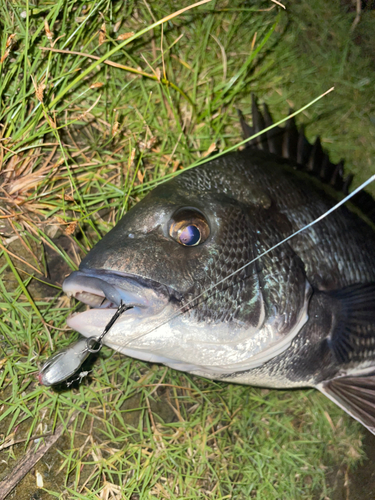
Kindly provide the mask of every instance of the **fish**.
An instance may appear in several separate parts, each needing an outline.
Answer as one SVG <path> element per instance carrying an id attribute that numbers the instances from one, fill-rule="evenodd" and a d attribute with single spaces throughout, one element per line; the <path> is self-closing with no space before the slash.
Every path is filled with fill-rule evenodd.
<path id="1" fill-rule="evenodd" d="M 283 128 L 277 127 L 254 139 L 249 138 L 273 123 L 268 107 L 262 110 L 252 96 L 252 126 L 248 126 L 240 112 L 240 121 L 248 147 L 212 159 L 159 185 L 126 213 L 123 217 L 85 256 L 78 269 L 68 276 L 63 283 L 63 292 L 92 307 L 67 319 L 68 326 L 87 337 L 98 337 L 122 303 L 129 307 L 105 335 L 103 343 L 125 355 L 216 380 L 273 388 L 315 387 L 375 435 L 375 200 L 364 190 L 352 197 L 350 206 L 342 205 L 312 227 L 311 222 L 329 211 L 348 190 L 353 176 L 344 176 L 343 162 L 334 165 L 323 150 L 319 138 L 311 145 L 292 117 Z"/>

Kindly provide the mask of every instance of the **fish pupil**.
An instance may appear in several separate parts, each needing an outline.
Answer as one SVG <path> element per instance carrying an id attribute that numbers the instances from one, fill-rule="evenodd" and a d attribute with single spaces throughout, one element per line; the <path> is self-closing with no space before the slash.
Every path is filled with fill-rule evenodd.
<path id="1" fill-rule="evenodd" d="M 199 230 L 197 226 L 193 225 L 189 225 L 182 229 L 179 235 L 179 240 L 182 245 L 188 246 L 192 246 L 196 245 L 200 242 L 201 236 L 200 230 Z"/>

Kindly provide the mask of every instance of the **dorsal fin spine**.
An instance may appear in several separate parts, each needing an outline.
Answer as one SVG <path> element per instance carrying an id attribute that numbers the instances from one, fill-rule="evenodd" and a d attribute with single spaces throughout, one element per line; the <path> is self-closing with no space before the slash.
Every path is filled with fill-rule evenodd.
<path id="1" fill-rule="evenodd" d="M 288 159 L 295 163 L 297 167 L 308 172 L 317 177 L 325 184 L 329 185 L 337 191 L 347 195 L 354 175 L 349 174 L 344 177 L 344 163 L 342 159 L 338 164 L 332 163 L 322 147 L 319 136 L 313 145 L 306 138 L 303 125 L 298 129 L 293 117 L 287 121 L 284 128 L 278 126 L 248 143 L 247 147 L 251 147 L 269 152 L 283 158 Z M 263 115 L 258 106 L 255 97 L 252 93 L 252 107 L 253 127 L 247 125 L 241 112 L 238 110 L 244 138 L 248 138 L 252 135 L 273 124 L 273 120 L 267 105 L 265 103 Z M 354 196 L 351 201 L 375 225 L 375 200 L 366 192 Z"/>
<path id="2" fill-rule="evenodd" d="M 289 159 L 297 163 L 305 170 L 317 175 L 324 182 L 330 184 L 337 189 L 341 190 L 344 184 L 342 163 L 335 165 L 331 163 L 328 156 L 323 150 L 319 136 L 316 140 L 314 144 L 310 144 L 305 135 L 303 126 L 299 130 L 293 117 L 286 122 L 285 128 L 278 127 L 268 132 L 265 136 L 261 136 L 254 140 L 249 142 L 249 147 L 253 147 L 281 155 L 284 159 Z M 257 104 L 256 97 L 252 94 L 252 105 L 253 127 L 247 126 L 247 132 L 257 133 L 267 126 L 273 124 L 272 117 L 267 106 L 264 104 L 264 117 Z M 281 150 L 276 146 L 281 143 Z M 247 133 L 245 137 L 251 137 Z M 291 115 L 292 110 L 288 111 Z"/>

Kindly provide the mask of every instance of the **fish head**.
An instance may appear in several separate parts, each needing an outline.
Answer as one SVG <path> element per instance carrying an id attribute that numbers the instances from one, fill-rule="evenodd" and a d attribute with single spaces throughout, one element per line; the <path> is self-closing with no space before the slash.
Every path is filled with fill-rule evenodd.
<path id="1" fill-rule="evenodd" d="M 216 167 L 207 167 L 188 172 L 156 188 L 126 214 L 119 222 L 83 259 L 78 271 L 72 273 L 64 282 L 63 289 L 66 293 L 91 306 L 90 310 L 71 316 L 67 324 L 87 337 L 99 336 L 121 302 L 132 307 L 119 318 L 103 339 L 106 345 L 125 354 L 144 360 L 163 363 L 177 369 L 212 377 L 257 366 L 287 347 L 293 337 L 307 319 L 307 307 L 309 288 L 303 275 L 298 281 L 297 314 L 272 302 L 276 296 L 282 295 L 286 290 L 273 290 L 273 297 L 269 292 L 270 283 L 261 282 L 264 274 L 258 262 L 250 263 L 261 250 L 259 228 L 252 221 L 251 211 L 264 210 L 264 193 L 259 189 L 253 190 L 247 204 L 235 194 L 230 173 L 225 173 Z M 244 184 L 237 180 L 237 187 Z"/>

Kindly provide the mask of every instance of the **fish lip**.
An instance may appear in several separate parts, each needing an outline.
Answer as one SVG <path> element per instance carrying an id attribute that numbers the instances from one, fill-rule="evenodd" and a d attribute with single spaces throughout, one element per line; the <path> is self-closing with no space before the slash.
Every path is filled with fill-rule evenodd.
<path id="1" fill-rule="evenodd" d="M 68 296 L 72 296 L 84 303 L 94 308 L 115 308 L 119 307 L 121 303 L 141 309 L 159 309 L 166 305 L 174 294 L 167 286 L 163 285 L 156 281 L 133 274 L 103 269 L 81 269 L 70 274 L 64 281 L 62 286 L 63 290 Z"/>

